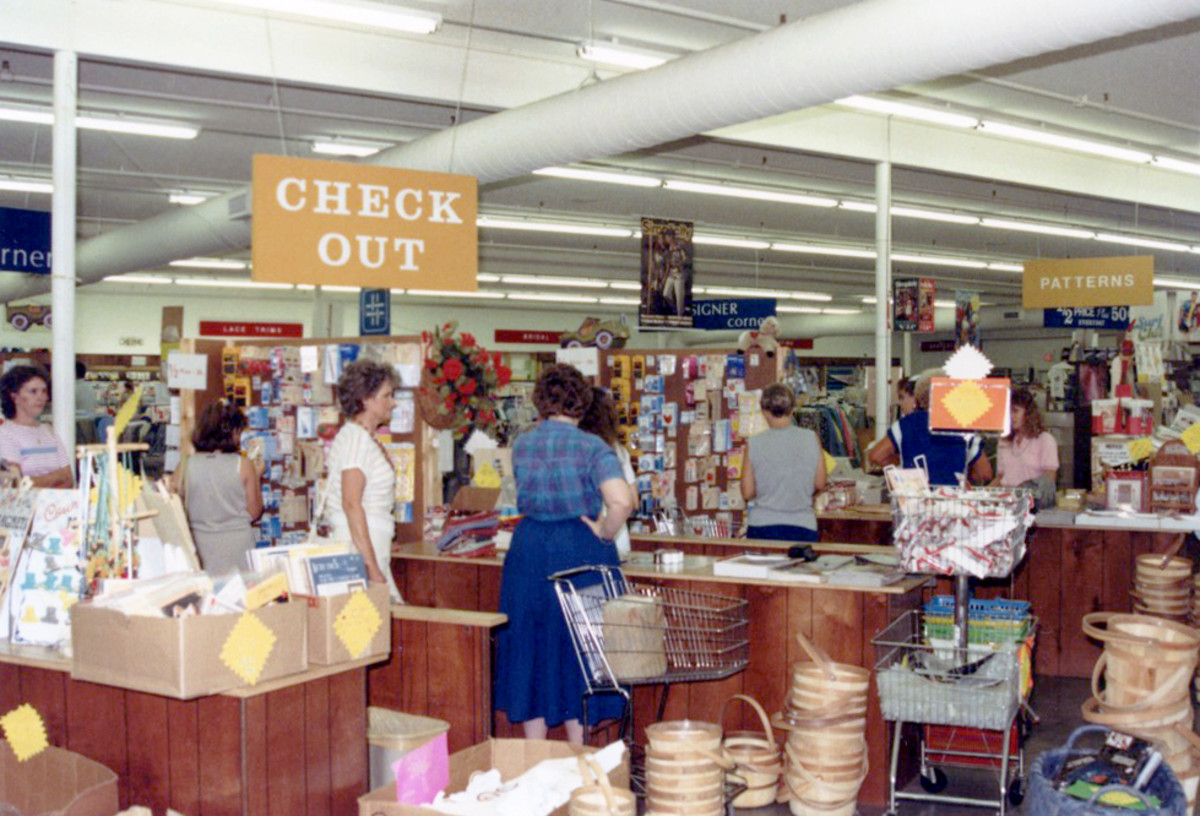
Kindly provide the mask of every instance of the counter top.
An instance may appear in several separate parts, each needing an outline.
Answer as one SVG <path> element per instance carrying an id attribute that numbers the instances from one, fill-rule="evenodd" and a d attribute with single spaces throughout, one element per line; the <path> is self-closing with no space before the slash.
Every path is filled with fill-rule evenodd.
<path id="1" fill-rule="evenodd" d="M 652 554 L 636 552 L 620 566 L 627 577 L 638 579 L 668 579 L 672 580 L 780 587 L 794 587 L 821 590 L 891 594 L 904 594 L 933 580 L 926 576 L 910 576 L 895 584 L 882 587 L 846 586 L 827 583 L 785 582 L 739 577 L 714 575 L 712 565 L 717 559 L 709 556 L 685 555 L 682 567 L 666 567 L 654 564 Z M 467 558 L 441 555 L 433 542 L 414 542 L 393 547 L 393 557 L 405 560 L 434 561 L 448 563 L 501 566 L 501 558 Z M 826 545 L 819 547 L 829 552 L 880 551 L 890 548 L 867 545 Z M 730 539 L 730 545 L 739 542 L 742 547 L 746 546 L 745 540 Z M 856 550 L 846 549 L 856 546 Z"/>

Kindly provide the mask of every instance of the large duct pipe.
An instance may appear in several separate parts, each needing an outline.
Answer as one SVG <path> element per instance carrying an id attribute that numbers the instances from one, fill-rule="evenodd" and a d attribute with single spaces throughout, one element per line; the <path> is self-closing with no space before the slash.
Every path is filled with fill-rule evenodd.
<path id="1" fill-rule="evenodd" d="M 371 160 L 377 165 L 472 174 L 485 184 L 519 176 L 537 168 L 609 156 L 841 98 L 928 81 L 1200 16 L 1200 0 L 1008 0 L 1003 5 L 957 0 L 867 0 L 665 64 L 489 116 L 380 153 Z M 246 188 L 191 208 L 169 212 L 82 242 L 76 268 L 81 282 L 92 283 L 107 275 L 154 268 L 179 257 L 244 249 L 249 245 L 249 224 L 230 216 L 231 202 L 248 195 Z M 0 283 L 0 301 L 45 291 L 46 281 L 40 279 Z"/>

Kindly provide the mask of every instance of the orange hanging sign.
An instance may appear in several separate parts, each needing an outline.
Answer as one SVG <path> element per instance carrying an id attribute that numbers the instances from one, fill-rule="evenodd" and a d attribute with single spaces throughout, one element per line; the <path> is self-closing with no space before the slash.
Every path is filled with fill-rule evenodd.
<path id="1" fill-rule="evenodd" d="M 962 379 L 936 377 L 931 380 L 929 411 L 930 415 L 930 429 L 936 431 L 975 431 L 1007 434 L 1010 429 L 1010 380 L 1006 378 Z"/>

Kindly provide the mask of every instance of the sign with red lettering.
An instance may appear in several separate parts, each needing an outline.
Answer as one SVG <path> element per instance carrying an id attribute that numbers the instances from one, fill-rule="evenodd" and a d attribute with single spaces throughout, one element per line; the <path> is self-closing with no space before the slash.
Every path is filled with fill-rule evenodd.
<path id="1" fill-rule="evenodd" d="M 298 338 L 303 337 L 303 324 L 297 323 L 276 323 L 221 321 L 200 321 L 200 336 L 241 337 L 289 338 Z"/>
<path id="2" fill-rule="evenodd" d="M 934 340 L 932 341 L 922 341 L 920 344 L 920 350 L 923 352 L 950 352 L 955 350 L 956 346 L 954 340 Z"/>
<path id="3" fill-rule="evenodd" d="M 559 345 L 561 332 L 555 331 L 523 330 L 510 330 L 496 329 L 494 333 L 494 343 L 515 343 Z"/>
<path id="4" fill-rule="evenodd" d="M 812 350 L 814 347 L 814 340 L 811 338 L 780 338 L 777 343 L 781 346 L 801 350 Z"/>

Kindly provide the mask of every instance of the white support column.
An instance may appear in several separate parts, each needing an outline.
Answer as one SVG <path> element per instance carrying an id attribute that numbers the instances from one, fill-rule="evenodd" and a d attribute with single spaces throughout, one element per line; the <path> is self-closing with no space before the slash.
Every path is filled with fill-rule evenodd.
<path id="1" fill-rule="evenodd" d="M 75 52 L 57 51 L 54 58 L 53 103 L 55 120 L 53 130 L 52 172 L 53 176 L 52 221 L 51 309 L 52 313 L 52 414 L 55 431 L 72 458 L 75 444 L 75 355 L 76 205 L 77 158 L 76 120 L 78 61 Z"/>
<path id="2" fill-rule="evenodd" d="M 904 377 L 912 377 L 913 373 L 912 366 L 912 332 L 903 332 L 902 361 L 903 371 Z"/>
<path id="3" fill-rule="evenodd" d="M 891 167 L 889 162 L 878 162 L 876 166 L 876 250 L 877 254 L 875 288 L 876 303 L 875 324 L 875 351 L 876 381 L 874 415 L 876 441 L 886 434 L 890 393 L 891 352 L 890 347 L 889 305 L 891 301 L 891 224 L 890 211 L 891 189 Z"/>

